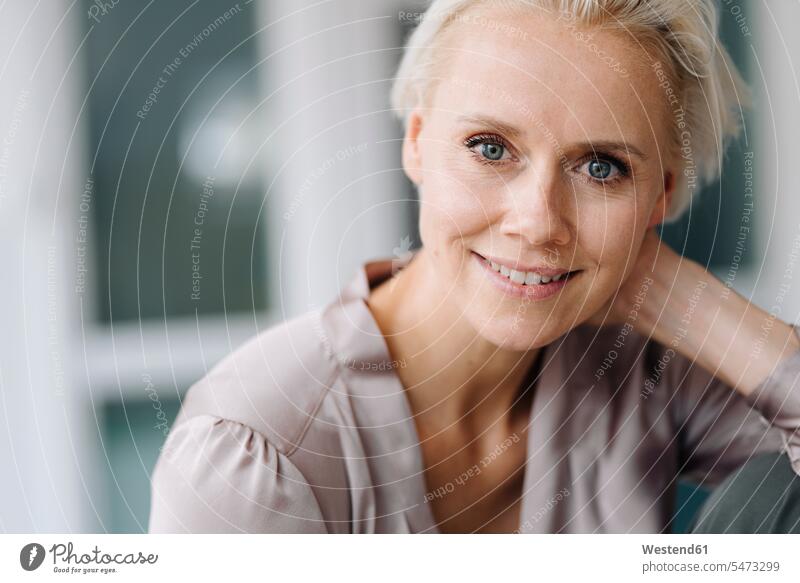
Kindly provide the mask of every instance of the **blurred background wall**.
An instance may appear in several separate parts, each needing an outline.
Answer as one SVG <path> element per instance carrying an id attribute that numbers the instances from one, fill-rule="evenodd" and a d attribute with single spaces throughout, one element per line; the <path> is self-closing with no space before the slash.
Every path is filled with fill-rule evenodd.
<path id="1" fill-rule="evenodd" d="M 416 195 L 400 169 L 400 128 L 388 112 L 388 92 L 403 41 L 426 2 L 409 0 L 303 0 L 53 1 L 42 3 L 9 0 L 0 5 L 0 435 L 0 530 L 6 532 L 142 532 L 147 524 L 150 473 L 185 390 L 221 358 L 259 330 L 330 301 L 363 261 L 419 246 Z M 800 83 L 796 72 L 800 43 L 791 26 L 800 21 L 800 4 L 792 0 L 720 1 L 725 41 L 753 86 L 757 105 L 747 116 L 747 134 L 727 157 L 724 178 L 702 194 L 685 220 L 663 232 L 672 246 L 705 263 L 737 290 L 786 321 L 797 321 L 800 305 L 798 286 L 781 293 L 793 244 L 800 235 L 800 175 L 794 170 L 800 143 Z M 738 236 L 748 179 L 752 172 L 755 227 L 743 242 Z"/>

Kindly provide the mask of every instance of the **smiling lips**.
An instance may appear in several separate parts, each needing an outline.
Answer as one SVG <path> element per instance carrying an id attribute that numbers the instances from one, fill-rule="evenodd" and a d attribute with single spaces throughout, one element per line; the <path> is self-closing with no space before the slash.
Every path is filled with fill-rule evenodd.
<path id="1" fill-rule="evenodd" d="M 533 299 L 544 299 L 551 296 L 560 291 L 577 271 L 570 271 L 563 269 L 540 266 L 529 266 L 484 256 L 474 253 L 476 257 L 487 270 L 495 284 L 499 286 L 501 290 L 511 295 Z"/>

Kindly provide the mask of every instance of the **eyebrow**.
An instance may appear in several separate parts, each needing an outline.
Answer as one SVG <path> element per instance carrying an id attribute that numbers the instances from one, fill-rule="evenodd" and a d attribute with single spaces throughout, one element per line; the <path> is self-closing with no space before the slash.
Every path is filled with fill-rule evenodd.
<path id="1" fill-rule="evenodd" d="M 487 126 L 501 133 L 503 133 L 515 138 L 524 135 L 525 132 L 496 118 L 484 115 L 470 115 L 466 114 L 458 117 L 457 120 L 460 123 L 475 123 Z"/>
<path id="2" fill-rule="evenodd" d="M 567 148 L 561 148 L 565 150 L 570 149 L 591 150 L 600 153 L 607 151 L 619 152 L 634 155 L 646 161 L 647 155 L 635 146 L 624 141 L 604 140 L 593 140 L 593 141 L 572 145 Z M 513 138 L 518 138 L 525 135 L 525 131 L 518 128 L 493 117 L 481 114 L 471 115 L 466 114 L 458 117 L 457 120 L 460 123 L 474 123 L 483 125 L 493 130 Z"/>
<path id="3" fill-rule="evenodd" d="M 599 153 L 606 151 L 613 151 L 627 154 L 629 153 L 646 161 L 647 155 L 636 147 L 626 142 L 619 142 L 611 140 L 594 140 L 594 141 L 582 143 L 575 146 L 576 148 L 581 149 L 592 150 Z"/>

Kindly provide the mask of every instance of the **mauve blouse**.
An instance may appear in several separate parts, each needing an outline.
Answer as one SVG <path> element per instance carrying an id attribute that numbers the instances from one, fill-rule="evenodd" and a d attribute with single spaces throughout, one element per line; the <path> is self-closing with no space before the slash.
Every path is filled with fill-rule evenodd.
<path id="1" fill-rule="evenodd" d="M 150 532 L 346 533 L 437 533 L 430 501 L 441 495 L 458 495 L 457 484 L 436 492 L 427 492 L 421 447 L 410 407 L 385 342 L 365 300 L 371 289 L 390 276 L 397 260 L 369 261 L 331 304 L 268 329 L 231 354 L 189 389 L 152 475 Z M 547 346 L 524 382 L 533 384 L 519 529 L 523 533 L 668 532 L 678 476 L 712 486 L 756 453 L 784 450 L 800 475 L 800 350 L 780 364 L 747 399 L 676 352 L 621 325 L 599 328 L 581 324 Z"/>

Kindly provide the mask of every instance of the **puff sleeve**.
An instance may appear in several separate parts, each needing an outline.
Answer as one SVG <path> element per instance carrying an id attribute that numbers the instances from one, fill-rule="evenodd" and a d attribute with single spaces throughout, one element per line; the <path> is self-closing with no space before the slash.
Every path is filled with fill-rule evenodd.
<path id="1" fill-rule="evenodd" d="M 795 472 L 800 475 L 800 349 L 780 362 L 752 393 L 745 397 L 697 365 L 682 373 L 682 377 L 673 380 L 680 389 L 678 393 L 681 447 L 684 459 L 682 470 L 683 477 L 710 486 L 715 485 L 753 456 L 760 453 L 781 451 L 786 453 Z M 800 337 L 800 326 L 794 326 L 795 333 Z"/>
<path id="2" fill-rule="evenodd" d="M 246 425 L 210 415 L 198 415 L 188 419 L 173 428 L 167 439 L 152 475 L 149 533 L 326 533 L 326 528 L 320 508 L 312 490 L 301 473 L 288 457 L 279 451 L 263 436 Z"/>

